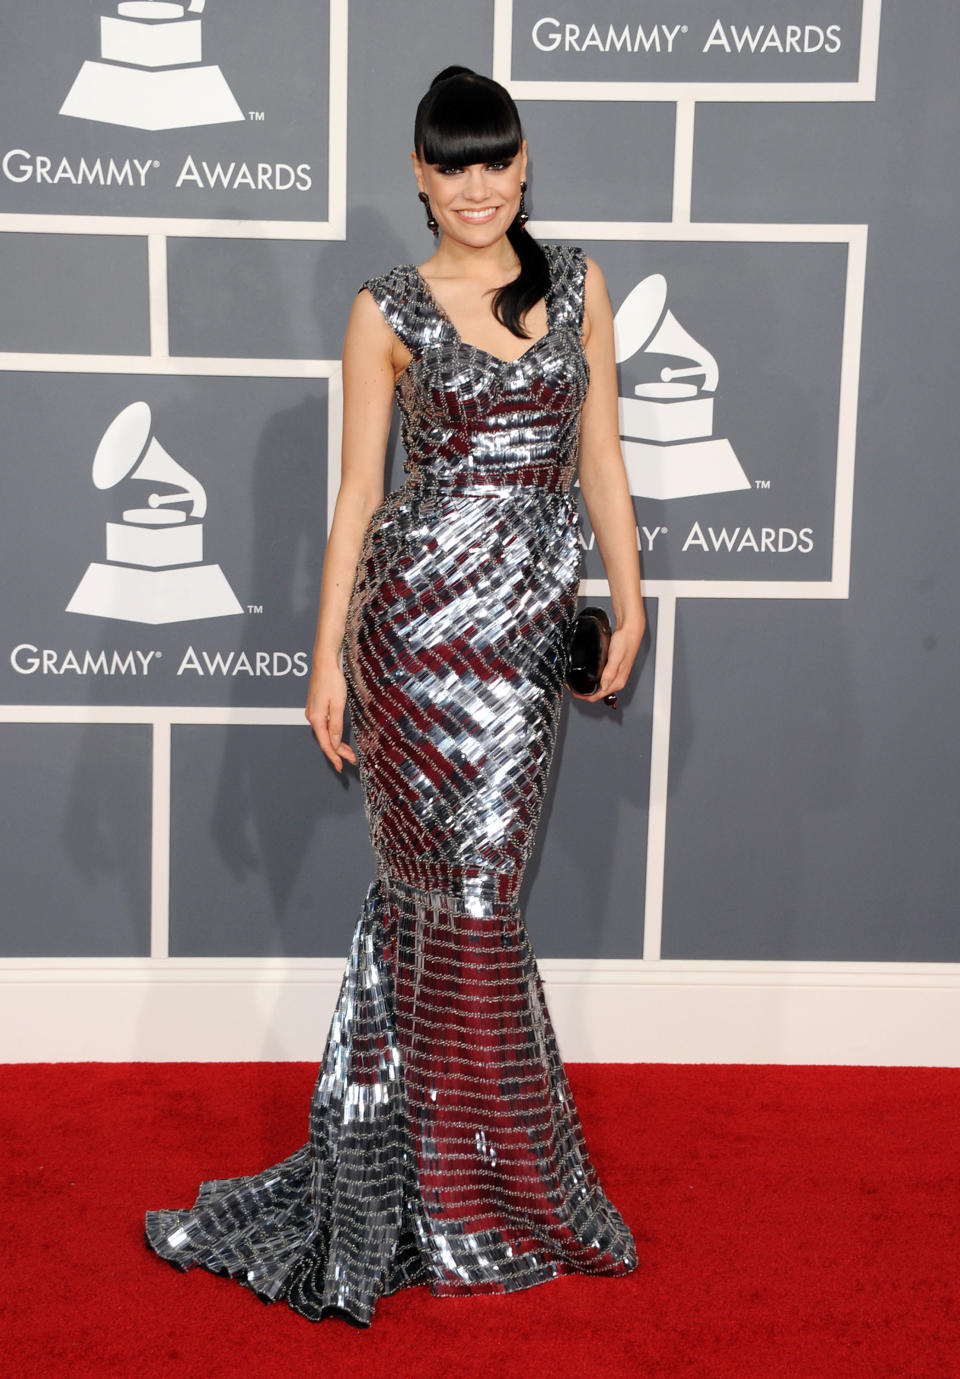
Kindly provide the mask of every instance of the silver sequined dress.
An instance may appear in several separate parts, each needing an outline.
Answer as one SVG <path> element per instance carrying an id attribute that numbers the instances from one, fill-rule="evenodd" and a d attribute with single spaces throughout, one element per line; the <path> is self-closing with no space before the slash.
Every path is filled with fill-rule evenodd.
<path id="1" fill-rule="evenodd" d="M 625 1274 L 637 1263 L 631 1232 L 603 1192 L 587 1152 L 516 897 L 534 840 L 555 743 L 564 669 L 564 637 L 575 609 L 580 561 L 577 508 L 569 490 L 576 474 L 580 415 L 589 377 L 581 342 L 585 259 L 579 248 L 549 246 L 548 332 L 511 363 L 462 341 L 415 267 L 406 264 L 364 284 L 413 358 L 396 385 L 406 455 L 405 482 L 374 511 L 365 533 L 342 646 L 349 710 L 378 870 L 362 907 L 311 1105 L 308 1143 L 287 1159 L 253 1176 L 204 1182 L 192 1209 L 147 1212 L 146 1242 L 168 1261 L 231 1275 L 269 1301 L 280 1298 L 312 1320 L 339 1311 L 367 1325 L 379 1296 L 409 1284 L 427 1284 L 439 1295 L 513 1291 L 571 1272 Z"/>

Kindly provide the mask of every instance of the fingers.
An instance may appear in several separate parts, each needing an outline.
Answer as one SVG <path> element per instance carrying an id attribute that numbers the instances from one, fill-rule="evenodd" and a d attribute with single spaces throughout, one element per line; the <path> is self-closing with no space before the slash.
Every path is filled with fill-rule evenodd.
<path id="1" fill-rule="evenodd" d="M 315 737 L 324 754 L 338 772 L 342 771 L 342 762 L 331 741 L 328 718 L 324 715 L 310 719 Z"/>
<path id="2" fill-rule="evenodd" d="M 608 677 L 604 675 L 598 688 L 590 698 L 590 702 L 603 701 L 607 696 L 616 694 L 624 688 L 628 678 L 626 674 L 615 674 Z"/>
<path id="3" fill-rule="evenodd" d="M 592 693 L 588 695 L 575 694 L 574 697 L 591 703 L 601 701 L 609 695 L 617 693 L 625 687 L 628 681 L 634 657 L 625 654 L 608 656 L 598 688 Z"/>
<path id="4" fill-rule="evenodd" d="M 628 681 L 639 647 L 639 639 L 627 638 L 615 628 L 611 641 L 607 660 L 597 690 L 589 696 L 583 696 L 590 702 L 597 702 L 624 689 Z"/>
<path id="5" fill-rule="evenodd" d="M 327 705 L 326 725 L 331 745 L 334 751 L 338 751 L 341 743 L 343 731 L 343 704 L 330 698 Z"/>
<path id="6" fill-rule="evenodd" d="M 342 760 L 347 760 L 356 765 L 357 759 L 354 750 L 342 741 L 344 703 L 331 700 L 329 704 L 329 716 L 327 724 L 331 746 L 338 757 L 337 769 L 342 771 Z"/>
<path id="7" fill-rule="evenodd" d="M 609 695 L 615 694 L 624 688 L 628 677 L 625 675 L 610 678 L 609 682 L 603 680 L 597 690 L 588 695 L 579 694 L 571 691 L 573 697 L 588 703 L 598 702 L 604 699 Z"/>
<path id="8" fill-rule="evenodd" d="M 630 661 L 626 658 L 614 662 L 612 666 L 608 663 L 605 667 L 595 698 L 601 699 L 610 694 L 618 692 L 624 688 L 629 677 Z"/>
<path id="9" fill-rule="evenodd" d="M 308 702 L 305 714 L 313 730 L 315 738 L 328 760 L 338 773 L 342 772 L 344 759 L 356 765 L 357 759 L 354 750 L 342 741 L 344 702 L 329 698 L 317 704 Z"/>

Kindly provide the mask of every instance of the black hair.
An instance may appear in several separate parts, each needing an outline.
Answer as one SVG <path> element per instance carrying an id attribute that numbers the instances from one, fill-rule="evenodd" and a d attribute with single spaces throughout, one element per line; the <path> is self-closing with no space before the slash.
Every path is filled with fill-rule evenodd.
<path id="1" fill-rule="evenodd" d="M 519 155 L 524 134 L 514 100 L 502 85 L 463 66 L 448 66 L 436 76 L 417 107 L 413 142 L 420 161 L 455 168 L 507 159 Z M 530 337 L 520 322 L 527 311 L 547 293 L 550 283 L 548 261 L 541 247 L 515 217 L 506 234 L 520 261 L 519 275 L 496 292 L 492 307 L 494 315 L 511 333 L 522 339 Z"/>

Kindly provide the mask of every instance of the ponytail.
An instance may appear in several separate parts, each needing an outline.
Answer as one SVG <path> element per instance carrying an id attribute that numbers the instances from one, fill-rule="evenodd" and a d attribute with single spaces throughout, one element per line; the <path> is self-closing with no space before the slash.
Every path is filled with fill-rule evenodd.
<path id="1" fill-rule="evenodd" d="M 507 236 L 520 261 L 520 272 L 516 278 L 499 289 L 494 299 L 493 308 L 494 315 L 511 333 L 522 339 L 529 339 L 529 333 L 521 324 L 523 316 L 540 300 L 545 297 L 550 285 L 548 260 L 543 249 L 516 217 L 507 230 Z"/>

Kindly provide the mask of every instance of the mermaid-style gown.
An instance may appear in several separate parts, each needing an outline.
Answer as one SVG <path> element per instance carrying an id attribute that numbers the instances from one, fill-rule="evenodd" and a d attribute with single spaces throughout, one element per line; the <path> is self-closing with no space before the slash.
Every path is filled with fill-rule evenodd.
<path id="1" fill-rule="evenodd" d="M 513 363 L 462 342 L 414 266 L 402 266 L 364 284 L 414 358 L 396 384 L 406 459 L 405 482 L 373 512 L 364 539 L 342 647 L 349 709 L 377 867 L 358 922 L 310 1109 L 308 1143 L 284 1161 L 252 1176 L 204 1182 L 192 1209 L 147 1212 L 146 1243 L 172 1263 L 230 1275 L 269 1301 L 281 1298 L 312 1321 L 337 1312 L 368 1325 L 379 1295 L 423 1283 L 439 1296 L 515 1291 L 571 1271 L 623 1275 L 637 1263 L 631 1233 L 603 1192 L 587 1152 L 516 897 L 533 844 L 554 747 L 564 672 L 564 638 L 575 609 L 580 559 L 577 508 L 569 492 L 576 470 L 580 414 L 589 376 L 581 345 L 585 259 L 579 248 L 549 246 L 548 332 Z"/>

